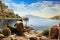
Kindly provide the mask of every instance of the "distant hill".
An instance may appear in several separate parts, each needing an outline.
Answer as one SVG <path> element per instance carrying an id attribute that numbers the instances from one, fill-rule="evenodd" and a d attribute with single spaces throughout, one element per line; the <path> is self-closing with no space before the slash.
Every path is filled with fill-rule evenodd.
<path id="1" fill-rule="evenodd" d="M 40 17 L 33 15 L 26 15 L 24 16 L 23 17 L 23 18 L 26 17 L 33 19 L 46 19 L 44 17 Z"/>
<path id="2" fill-rule="evenodd" d="M 52 19 L 56 19 L 60 20 L 60 15 L 58 15 L 51 18 Z"/>

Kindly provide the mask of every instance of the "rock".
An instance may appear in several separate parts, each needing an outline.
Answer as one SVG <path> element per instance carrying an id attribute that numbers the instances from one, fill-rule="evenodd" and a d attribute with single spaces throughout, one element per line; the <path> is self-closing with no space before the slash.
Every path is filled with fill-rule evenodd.
<path id="1" fill-rule="evenodd" d="M 3 34 L 0 34 L 0 40 L 3 40 L 5 38 Z"/>
<path id="2" fill-rule="evenodd" d="M 40 33 L 36 35 L 38 36 L 36 37 L 41 37 L 43 35 Z"/>
<path id="3" fill-rule="evenodd" d="M 13 26 L 18 30 L 23 30 L 24 28 L 23 23 L 21 21 L 17 21 L 15 25 Z"/>
<path id="4" fill-rule="evenodd" d="M 59 31 L 58 26 L 53 26 L 50 31 L 50 39 L 58 39 Z"/>
<path id="5" fill-rule="evenodd" d="M 4 36 L 3 34 L 0 34 L 0 40 L 3 40 Z"/>
<path id="6" fill-rule="evenodd" d="M 29 40 L 37 40 L 37 38 L 35 37 L 30 37 Z"/>
<path id="7" fill-rule="evenodd" d="M 10 39 L 13 40 L 15 39 Z"/>
<path id="8" fill-rule="evenodd" d="M 22 22 L 21 21 L 17 21 L 15 25 L 14 25 L 16 30 L 20 32 L 16 34 L 20 35 L 24 35 L 25 30 Z"/>
<path id="9" fill-rule="evenodd" d="M 0 40 L 5 40 L 2 38 L 0 38 Z"/>
<path id="10" fill-rule="evenodd" d="M 47 37 L 43 36 L 38 39 L 40 40 L 49 40 Z"/>
<path id="11" fill-rule="evenodd" d="M 17 40 L 19 39 L 15 39 L 13 40 Z"/>
<path id="12" fill-rule="evenodd" d="M 17 35 L 22 35 L 23 33 L 23 31 L 18 30 L 15 28 L 8 26 L 8 27 L 11 31 L 11 33 L 13 33 Z"/>
<path id="13" fill-rule="evenodd" d="M 11 35 L 11 32 L 9 28 L 6 28 L 2 30 L 4 36 L 8 36 Z"/>
<path id="14" fill-rule="evenodd" d="M 24 31 L 25 33 L 23 23 L 21 21 L 17 21 L 15 25 L 13 26 L 15 27 L 12 27 L 8 26 L 9 29 L 10 27 L 11 32 L 16 34 L 20 36 L 20 35 L 24 35 Z"/>
<path id="15" fill-rule="evenodd" d="M 39 39 L 40 40 L 42 40 L 41 36 Z"/>
<path id="16" fill-rule="evenodd" d="M 3 37 L 5 36 L 2 34 L 0 34 L 0 38 Z"/>

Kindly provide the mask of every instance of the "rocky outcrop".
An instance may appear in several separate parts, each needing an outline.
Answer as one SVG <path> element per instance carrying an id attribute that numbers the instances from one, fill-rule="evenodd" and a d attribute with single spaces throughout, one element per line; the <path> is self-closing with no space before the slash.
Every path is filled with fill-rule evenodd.
<path id="1" fill-rule="evenodd" d="M 24 27 L 22 22 L 18 21 L 14 26 L 15 27 L 6 26 L 11 30 L 11 34 L 12 33 L 19 35 L 19 36 L 24 35 L 24 31 L 25 33 L 24 28 Z"/>
<path id="2" fill-rule="evenodd" d="M 60 15 L 58 15 L 51 18 L 52 19 L 60 19 Z"/>
<path id="3" fill-rule="evenodd" d="M 59 31 L 58 26 L 53 26 L 50 31 L 50 39 L 58 39 L 59 33 Z"/>
<path id="4" fill-rule="evenodd" d="M 3 4 L 1 0 L 0 2 L 0 18 L 4 17 L 7 18 L 21 18 L 18 14 L 14 14 L 14 11 L 13 10 L 8 8 L 8 7 L 4 2 Z"/>
<path id="5" fill-rule="evenodd" d="M 17 30 L 23 30 L 24 28 L 23 23 L 21 21 L 17 21 L 15 25 L 14 25 Z"/>

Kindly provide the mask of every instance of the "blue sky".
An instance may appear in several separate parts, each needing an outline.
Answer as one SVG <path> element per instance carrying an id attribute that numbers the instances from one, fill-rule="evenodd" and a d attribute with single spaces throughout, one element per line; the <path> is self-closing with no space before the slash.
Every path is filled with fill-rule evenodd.
<path id="1" fill-rule="evenodd" d="M 14 10 L 15 14 L 19 14 L 20 16 L 24 16 L 29 14 L 41 17 L 44 17 L 49 18 L 53 16 L 58 15 L 60 14 L 60 0 L 42 0 L 44 1 L 40 0 L 3 0 L 3 4 L 4 2 L 7 6 L 8 5 L 9 8 Z"/>
<path id="2" fill-rule="evenodd" d="M 29 4 L 34 3 L 40 1 L 38 0 L 31 0 L 33 1 L 29 0 L 20 0 L 16 1 L 18 0 L 12 0 L 16 3 L 25 2 L 27 4 Z"/>

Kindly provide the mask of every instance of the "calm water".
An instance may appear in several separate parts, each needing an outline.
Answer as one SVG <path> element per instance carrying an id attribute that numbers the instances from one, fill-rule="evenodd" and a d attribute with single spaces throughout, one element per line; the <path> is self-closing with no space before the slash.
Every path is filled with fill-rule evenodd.
<path id="1" fill-rule="evenodd" d="M 36 30 L 43 30 L 51 28 L 53 25 L 58 25 L 59 23 L 59 21 L 57 20 L 45 19 L 29 19 L 28 24 L 30 26 Z M 25 20 L 23 23 L 25 24 Z"/>

